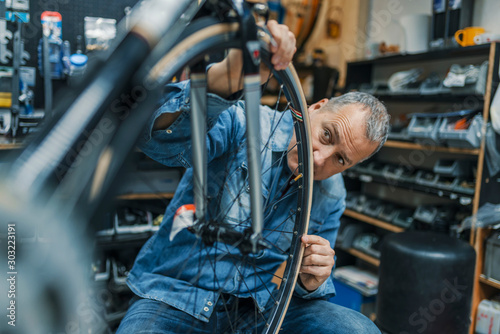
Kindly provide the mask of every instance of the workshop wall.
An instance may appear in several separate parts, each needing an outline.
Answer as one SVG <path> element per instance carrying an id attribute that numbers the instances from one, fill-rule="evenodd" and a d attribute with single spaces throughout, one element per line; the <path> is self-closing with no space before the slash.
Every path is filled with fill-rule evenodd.
<path id="1" fill-rule="evenodd" d="M 22 38 L 24 42 L 25 51 L 29 54 L 29 60 L 26 61 L 26 66 L 38 68 L 38 53 L 37 49 L 39 41 L 42 37 L 41 20 L 41 14 L 45 11 L 55 11 L 60 13 L 62 17 L 62 30 L 63 40 L 68 40 L 71 45 L 71 52 L 76 51 L 76 43 L 78 35 L 84 36 L 84 17 L 89 16 L 116 19 L 118 23 L 125 15 L 125 8 L 134 6 L 138 1 L 136 0 L 108 0 L 104 1 L 98 0 L 40 0 L 36 1 L 30 1 L 30 23 L 24 24 L 22 32 Z M 44 106 L 43 81 L 37 68 L 34 106 L 41 109 Z M 59 80 L 53 80 L 54 93 L 56 94 L 57 90 L 67 85 L 66 82 Z M 16 28 L 14 24 L 8 23 L 8 29 L 14 32 Z M 11 66 L 11 59 L 9 62 L 1 65 L 6 66 Z"/>

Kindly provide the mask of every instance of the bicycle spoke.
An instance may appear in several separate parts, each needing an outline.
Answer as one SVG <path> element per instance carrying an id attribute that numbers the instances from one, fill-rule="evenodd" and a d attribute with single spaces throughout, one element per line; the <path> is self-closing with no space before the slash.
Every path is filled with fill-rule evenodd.
<path id="1" fill-rule="evenodd" d="M 269 237 L 271 234 L 272 233 L 277 232 L 281 232 L 276 229 L 280 227 L 288 220 L 288 219 L 294 216 L 295 216 L 295 212 L 293 212 L 286 218 L 274 229 L 266 229 L 264 230 L 269 231 L 265 238 Z M 293 233 L 291 230 L 289 233 Z"/>

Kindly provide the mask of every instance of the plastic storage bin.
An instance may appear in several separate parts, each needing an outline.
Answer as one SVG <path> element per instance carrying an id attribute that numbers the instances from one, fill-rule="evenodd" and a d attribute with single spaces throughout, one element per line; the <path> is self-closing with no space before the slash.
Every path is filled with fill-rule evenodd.
<path id="1" fill-rule="evenodd" d="M 377 217 L 387 222 L 391 222 L 395 217 L 397 213 L 397 206 L 391 203 L 385 203 L 385 204 Z"/>
<path id="2" fill-rule="evenodd" d="M 419 113 L 415 114 L 412 114 L 410 122 L 408 128 L 408 136 L 418 142 L 425 144 L 439 144 L 440 140 L 438 136 L 439 128 L 441 124 L 442 119 L 440 114 L 428 114 Z"/>
<path id="3" fill-rule="evenodd" d="M 351 248 L 356 237 L 357 236 L 365 232 L 367 229 L 365 225 L 353 222 L 349 222 L 344 224 L 344 220 L 342 220 L 342 224 L 336 241 L 336 246 L 346 249 Z"/>
<path id="4" fill-rule="evenodd" d="M 481 132 L 483 124 L 483 119 L 481 115 L 477 115 L 472 118 L 469 125 L 466 129 L 460 130 L 455 129 L 457 122 L 465 116 L 449 117 L 443 119 L 439 131 L 439 138 L 451 147 L 466 148 L 477 148 L 480 146 L 481 138 Z"/>
<path id="5" fill-rule="evenodd" d="M 437 218 L 438 214 L 438 208 L 433 206 L 424 206 L 422 205 L 418 207 L 417 208 L 414 213 L 413 218 L 426 223 L 430 224 Z"/>
<path id="6" fill-rule="evenodd" d="M 405 141 L 409 141 L 412 139 L 411 138 L 408 132 L 408 128 L 392 128 L 391 126 L 391 129 L 388 135 L 388 139 L 390 140 Z"/>
<path id="7" fill-rule="evenodd" d="M 469 160 L 455 160 L 439 159 L 435 164 L 433 168 L 434 173 L 439 174 L 445 176 L 454 176 L 463 177 L 467 178 L 472 177 L 473 172 L 472 169 L 472 162 Z"/>
<path id="8" fill-rule="evenodd" d="M 438 179 L 439 179 L 439 175 L 435 174 L 431 172 L 421 170 L 417 172 L 416 179 L 416 183 L 419 184 L 428 186 L 432 187 L 436 187 Z"/>
<path id="9" fill-rule="evenodd" d="M 355 210 L 357 206 L 361 196 L 362 196 L 361 193 L 357 192 L 348 192 L 346 198 L 346 208 L 350 209 Z"/>
<path id="10" fill-rule="evenodd" d="M 453 210 L 451 207 L 443 206 L 421 205 L 417 207 L 414 213 L 413 218 L 422 222 L 430 224 L 436 223 L 439 219 L 450 223 L 453 219 Z"/>
<path id="11" fill-rule="evenodd" d="M 404 172 L 404 168 L 400 166 L 394 165 L 386 165 L 382 173 L 385 178 L 395 179 L 396 180 L 400 180 Z"/>
<path id="12" fill-rule="evenodd" d="M 374 162 L 364 162 L 352 167 L 351 169 L 352 171 L 356 171 L 358 173 L 368 173 L 370 169 L 370 165 Z"/>
<path id="13" fill-rule="evenodd" d="M 94 273 L 93 271 L 94 276 L 94 280 L 95 282 L 102 281 L 107 282 L 109 279 L 111 275 L 111 262 L 109 258 L 103 259 L 105 258 L 103 258 L 94 262 L 95 266 Z"/>
<path id="14" fill-rule="evenodd" d="M 380 253 L 379 249 L 380 247 L 381 239 L 378 235 L 371 233 L 363 233 L 355 237 L 353 243 L 352 248 L 356 249 L 369 255 L 376 258 L 380 258 Z"/>
<path id="15" fill-rule="evenodd" d="M 380 213 L 382 210 L 384 205 L 382 201 L 377 199 L 371 199 L 367 201 L 363 211 L 365 214 L 370 216 L 377 217 Z"/>
<path id="16" fill-rule="evenodd" d="M 415 183 L 416 181 L 416 176 L 418 172 L 418 170 L 416 170 L 404 169 L 402 175 L 400 176 L 400 180 L 406 182 Z"/>
<path id="17" fill-rule="evenodd" d="M 408 228 L 412 225 L 413 221 L 413 216 L 414 210 L 403 208 L 401 208 L 397 210 L 397 212 L 392 221 L 393 224 L 404 228 Z"/>
<path id="18" fill-rule="evenodd" d="M 378 162 L 373 162 L 369 164 L 368 169 L 368 173 L 375 176 L 383 176 L 383 171 L 385 167 L 385 164 Z"/>
<path id="19" fill-rule="evenodd" d="M 455 177 L 451 176 L 452 177 L 448 176 L 438 175 L 438 177 L 436 183 L 436 187 L 443 190 L 447 190 L 451 191 L 456 190 L 459 183 L 459 179 Z"/>
<path id="20" fill-rule="evenodd" d="M 495 232 L 487 239 L 486 244 L 485 251 L 484 274 L 488 277 L 500 281 L 500 232 Z"/>
<path id="21" fill-rule="evenodd" d="M 148 211 L 141 210 L 135 209 L 130 209 L 126 208 L 122 210 L 118 210 L 115 216 L 115 229 L 117 234 L 142 233 L 150 232 L 153 226 L 152 223 L 152 214 Z"/>
<path id="22" fill-rule="evenodd" d="M 475 181 L 459 180 L 455 186 L 453 190 L 455 191 L 469 195 L 473 195 L 475 191 Z"/>
<path id="23" fill-rule="evenodd" d="M 368 200 L 367 196 L 363 195 L 359 195 L 359 196 L 356 203 L 353 207 L 352 209 L 358 212 L 363 212 L 365 207 Z"/>

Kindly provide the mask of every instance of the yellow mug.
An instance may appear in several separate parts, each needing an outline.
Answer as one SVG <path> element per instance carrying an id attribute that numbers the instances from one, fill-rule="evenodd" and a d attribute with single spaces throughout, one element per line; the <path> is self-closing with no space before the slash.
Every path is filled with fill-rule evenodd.
<path id="1" fill-rule="evenodd" d="M 475 45 L 474 41 L 474 37 L 481 34 L 485 33 L 485 29 L 481 27 L 469 27 L 456 31 L 454 37 L 458 44 L 464 47 L 466 46 L 470 46 Z"/>

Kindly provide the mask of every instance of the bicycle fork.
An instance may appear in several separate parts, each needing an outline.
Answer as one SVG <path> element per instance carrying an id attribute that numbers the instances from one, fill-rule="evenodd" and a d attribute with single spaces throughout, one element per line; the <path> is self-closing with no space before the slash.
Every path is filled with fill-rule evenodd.
<path id="1" fill-rule="evenodd" d="M 207 213 L 207 155 L 206 138 L 207 134 L 206 121 L 206 114 L 207 102 L 206 98 L 207 86 L 207 78 L 205 70 L 198 66 L 197 70 L 191 74 L 191 118 L 192 140 L 192 155 L 193 177 L 193 187 L 195 206 L 195 221 L 204 221 Z"/>
<path id="2" fill-rule="evenodd" d="M 268 246 L 263 240 L 262 235 L 264 215 L 263 208 L 261 168 L 261 142 L 259 113 L 261 96 L 260 87 L 260 45 L 257 39 L 257 30 L 253 16 L 245 12 L 241 21 L 244 77 L 243 84 L 245 101 L 247 136 L 248 177 L 249 181 L 251 213 L 251 230 L 247 231 L 243 236 L 239 233 L 219 224 L 215 227 L 206 222 L 207 212 L 207 187 L 206 108 L 207 79 L 204 67 L 198 67 L 191 75 L 191 115 L 192 137 L 193 187 L 196 211 L 195 216 L 195 232 L 203 238 L 204 242 L 210 244 L 218 241 L 229 242 L 233 240 L 247 240 L 237 247 L 244 253 L 251 253 L 255 254 Z"/>
<path id="3" fill-rule="evenodd" d="M 242 39 L 244 82 L 245 108 L 246 112 L 247 138 L 247 155 L 249 171 L 249 180 L 251 207 L 252 233 L 250 239 L 253 253 L 257 253 L 259 244 L 262 240 L 263 220 L 264 215 L 263 209 L 261 169 L 261 149 L 260 144 L 261 140 L 260 127 L 260 102 L 261 98 L 260 83 L 260 46 L 257 36 L 257 29 L 255 20 L 248 7 L 246 7 L 241 18 L 241 29 Z"/>

